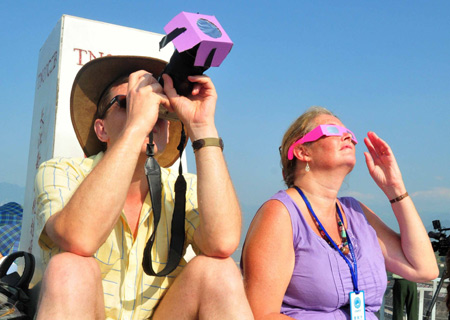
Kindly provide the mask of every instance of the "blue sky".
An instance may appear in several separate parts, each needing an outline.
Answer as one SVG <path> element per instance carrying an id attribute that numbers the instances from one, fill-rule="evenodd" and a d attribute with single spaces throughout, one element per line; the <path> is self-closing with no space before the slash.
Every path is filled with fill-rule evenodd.
<path id="1" fill-rule="evenodd" d="M 401 167 L 404 179 L 427 227 L 436 219 L 441 219 L 444 227 L 450 227 L 449 211 L 450 205 L 450 79 L 450 2 L 446 0 L 420 1 L 338 1 L 334 0 L 246 1 L 169 1 L 44 1 L 3 0 L 0 15 L 1 65 L 0 106 L 0 182 L 25 186 L 38 56 L 41 47 L 61 16 L 65 14 L 161 33 L 165 24 L 181 11 L 215 15 L 234 43 L 234 47 L 220 68 L 212 68 L 206 72 L 214 80 L 219 96 L 215 122 L 225 143 L 225 156 L 244 211 L 246 226 L 262 202 L 283 187 L 278 152 L 282 135 L 292 121 L 311 105 L 325 106 L 337 114 L 362 142 L 367 130 L 375 131 L 390 144 Z M 353 195 L 373 209 L 393 228 L 397 227 L 387 199 L 370 178 L 363 157 L 364 143 L 357 145 L 357 165 L 342 187 L 341 195 Z M 192 151 L 188 148 L 189 170 L 194 171 Z"/>

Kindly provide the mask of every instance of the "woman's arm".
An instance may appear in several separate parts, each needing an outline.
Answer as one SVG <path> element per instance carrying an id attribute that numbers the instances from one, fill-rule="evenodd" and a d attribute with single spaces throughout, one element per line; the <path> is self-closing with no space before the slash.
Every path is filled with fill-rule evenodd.
<path id="1" fill-rule="evenodd" d="M 428 236 L 424 226 L 411 198 L 408 196 L 399 201 L 392 202 L 391 206 L 399 225 L 400 234 L 396 233 L 383 223 L 379 217 L 365 205 L 361 204 L 364 212 L 369 222 L 376 231 L 378 238 L 386 263 L 387 270 L 397 274 L 409 280 L 418 282 L 431 280 L 437 277 L 439 273 L 435 256 Z M 365 153 L 367 166 L 373 179 L 390 200 L 406 193 L 406 189 L 400 171 L 393 153 L 388 144 L 371 131 L 364 141 L 369 151 Z"/>
<path id="2" fill-rule="evenodd" d="M 400 230 L 400 234 L 396 233 L 385 224 L 373 211 L 363 204 L 361 205 L 366 216 L 372 227 L 376 230 L 378 238 L 385 260 L 387 270 L 401 276 L 406 279 L 416 282 L 425 282 L 436 278 L 439 274 L 436 259 L 427 233 L 411 199 L 404 199 L 402 205 L 393 206 L 393 210 L 399 224 Z"/>
<path id="3" fill-rule="evenodd" d="M 263 205 L 257 213 L 249 228 L 243 252 L 243 263 L 244 283 L 248 299 L 254 315 L 256 319 L 291 319 L 290 317 L 280 314 L 283 298 L 292 275 L 295 259 L 291 221 L 288 211 L 282 203 L 276 200 L 270 200 Z"/>

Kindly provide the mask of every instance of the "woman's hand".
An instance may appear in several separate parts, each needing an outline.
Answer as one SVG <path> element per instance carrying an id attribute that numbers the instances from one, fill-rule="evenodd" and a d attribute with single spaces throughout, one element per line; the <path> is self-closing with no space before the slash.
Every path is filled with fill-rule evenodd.
<path id="1" fill-rule="evenodd" d="M 375 182 L 383 191 L 389 199 L 393 199 L 406 192 L 401 173 L 396 160 L 392 151 L 388 144 L 373 132 L 368 132 L 367 136 L 364 140 L 369 152 L 365 152 L 366 163 L 370 174 Z"/>
<path id="2" fill-rule="evenodd" d="M 217 98 L 217 94 L 214 86 L 210 78 L 204 75 L 193 76 L 189 76 L 188 80 L 194 83 L 194 87 L 190 96 L 186 97 L 178 95 L 173 85 L 173 81 L 169 75 L 163 73 L 164 85 L 164 91 L 169 99 L 171 105 L 167 109 L 172 112 L 175 112 L 187 128 L 188 133 L 192 141 L 202 138 L 209 137 L 218 137 L 214 122 L 214 116 Z"/>
<path id="3" fill-rule="evenodd" d="M 424 282 L 436 278 L 439 272 L 433 250 L 424 226 L 411 198 L 407 197 L 400 201 L 394 202 L 391 206 L 398 222 L 400 234 L 395 232 L 385 224 L 381 220 L 371 209 L 361 204 L 366 217 L 371 225 L 375 229 L 385 261 L 387 270 L 414 282 Z M 387 143 L 380 138 L 373 132 L 370 132 L 364 140 L 369 152 L 365 152 L 367 166 L 372 177 L 389 199 L 394 199 L 406 192 L 401 173 L 391 149 Z"/>

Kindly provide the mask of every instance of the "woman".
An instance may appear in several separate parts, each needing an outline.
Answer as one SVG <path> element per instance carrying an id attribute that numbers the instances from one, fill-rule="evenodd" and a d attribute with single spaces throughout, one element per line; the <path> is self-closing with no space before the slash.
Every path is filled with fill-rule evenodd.
<path id="1" fill-rule="evenodd" d="M 351 319 L 361 319 L 364 311 L 367 319 L 376 319 L 375 312 L 379 310 L 386 287 L 386 269 L 410 280 L 418 282 L 434 279 L 438 274 L 437 264 L 427 233 L 411 199 L 408 195 L 393 153 L 388 144 L 371 131 L 364 140 L 369 152 L 365 152 L 366 163 L 371 176 L 389 199 L 400 228 L 400 234 L 396 233 L 383 223 L 378 216 L 365 205 L 352 198 L 337 198 L 340 187 L 347 174 L 351 172 L 356 162 L 355 153 L 356 137 L 328 110 L 318 107 L 312 107 L 292 124 L 284 136 L 280 150 L 284 181 L 289 189 L 278 192 L 259 209 L 248 231 L 242 259 L 242 265 L 247 294 L 256 319 Z"/>

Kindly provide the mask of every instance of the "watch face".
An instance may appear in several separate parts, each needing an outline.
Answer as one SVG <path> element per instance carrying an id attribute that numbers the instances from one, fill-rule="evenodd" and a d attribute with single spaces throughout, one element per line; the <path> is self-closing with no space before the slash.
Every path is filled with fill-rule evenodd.
<path id="1" fill-rule="evenodd" d="M 197 150 L 201 148 L 205 145 L 205 141 L 203 139 L 199 139 L 199 140 L 194 141 L 192 145 L 194 150 Z"/>
<path id="2" fill-rule="evenodd" d="M 208 20 L 207 20 L 203 18 L 197 20 L 197 25 L 202 32 L 207 35 L 213 38 L 220 38 L 222 35 L 222 33 L 218 27 L 214 24 Z"/>

